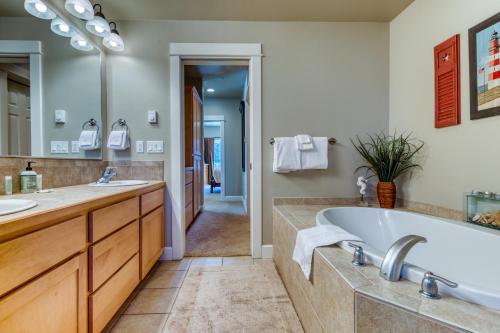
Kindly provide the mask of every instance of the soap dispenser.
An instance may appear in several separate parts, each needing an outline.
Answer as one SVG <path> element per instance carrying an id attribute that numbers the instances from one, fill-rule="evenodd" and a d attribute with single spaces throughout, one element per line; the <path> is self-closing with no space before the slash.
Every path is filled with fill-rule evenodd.
<path id="1" fill-rule="evenodd" d="M 20 176 L 21 180 L 21 192 L 24 193 L 32 193 L 36 191 L 37 189 L 37 173 L 32 169 L 31 164 L 32 164 L 36 163 L 32 161 L 28 161 L 27 164 L 28 164 L 25 170 L 21 172 Z"/>

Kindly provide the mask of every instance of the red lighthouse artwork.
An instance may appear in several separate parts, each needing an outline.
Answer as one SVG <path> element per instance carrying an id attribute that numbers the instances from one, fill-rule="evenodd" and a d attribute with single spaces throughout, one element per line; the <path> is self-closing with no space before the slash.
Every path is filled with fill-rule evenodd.
<path id="1" fill-rule="evenodd" d="M 470 76 L 471 119 L 476 119 L 493 116 L 500 115 L 500 12 L 489 19 L 477 25 L 469 30 L 469 44 Z"/>

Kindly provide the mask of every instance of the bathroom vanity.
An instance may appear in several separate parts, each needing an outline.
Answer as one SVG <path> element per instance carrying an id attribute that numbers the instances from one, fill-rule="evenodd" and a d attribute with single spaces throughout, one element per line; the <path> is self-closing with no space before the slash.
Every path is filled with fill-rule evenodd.
<path id="1" fill-rule="evenodd" d="M 35 200 L 39 206 L 22 212 L 0 217 L 0 332 L 40 331 L 47 332 L 101 332 L 138 285 L 143 280 L 162 254 L 164 246 L 164 182 L 152 181 L 145 185 L 116 187 L 93 187 L 84 185 L 60 188 L 51 193 L 15 195 L 15 198 Z"/>

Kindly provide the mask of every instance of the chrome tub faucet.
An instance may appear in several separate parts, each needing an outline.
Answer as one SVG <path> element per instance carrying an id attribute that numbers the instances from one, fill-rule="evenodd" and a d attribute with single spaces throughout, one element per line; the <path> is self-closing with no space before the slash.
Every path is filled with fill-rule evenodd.
<path id="1" fill-rule="evenodd" d="M 403 237 L 398 240 L 390 247 L 385 256 L 380 267 L 380 271 L 379 275 L 383 278 L 389 281 L 399 281 L 401 276 L 402 267 L 406 256 L 413 246 L 420 242 L 425 243 L 427 242 L 427 239 L 421 236 L 415 235 L 408 235 Z"/>

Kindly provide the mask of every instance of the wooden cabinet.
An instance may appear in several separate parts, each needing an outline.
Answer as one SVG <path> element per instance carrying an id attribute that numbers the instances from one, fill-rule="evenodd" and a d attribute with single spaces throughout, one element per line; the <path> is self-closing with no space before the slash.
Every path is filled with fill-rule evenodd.
<path id="1" fill-rule="evenodd" d="M 24 332 L 51 333 L 87 333 L 87 302 L 86 291 L 87 269 L 86 253 L 77 256 L 6 296 L 0 299 L 0 332 L 7 332 L 11 333 Z"/>
<path id="2" fill-rule="evenodd" d="M 203 205 L 203 119 L 203 112 L 202 101 L 195 87 L 193 86 L 185 86 L 185 155 L 186 167 L 192 168 L 192 190 L 193 196 L 192 205 L 192 216 L 191 221 L 200 212 Z M 187 211 L 186 216 L 188 215 Z M 187 221 L 186 226 L 188 225 Z"/>
<path id="3" fill-rule="evenodd" d="M 148 213 L 154 209 L 162 205 L 163 205 L 164 199 L 164 189 L 160 189 L 155 191 L 145 194 L 141 196 L 141 215 L 144 215 Z"/>
<path id="4" fill-rule="evenodd" d="M 193 167 L 186 167 L 185 170 L 185 225 L 186 231 L 188 227 L 189 227 L 193 220 Z"/>
<path id="5" fill-rule="evenodd" d="M 163 252 L 164 244 L 164 209 L 162 205 L 142 218 L 140 223 L 141 231 L 141 279 L 143 279 L 151 269 L 155 263 L 160 257 Z"/>
<path id="6" fill-rule="evenodd" d="M 89 238 L 90 242 L 96 242 L 118 229 L 139 218 L 139 197 L 135 197 L 130 199 L 105 207 L 90 213 L 90 221 Z"/>

